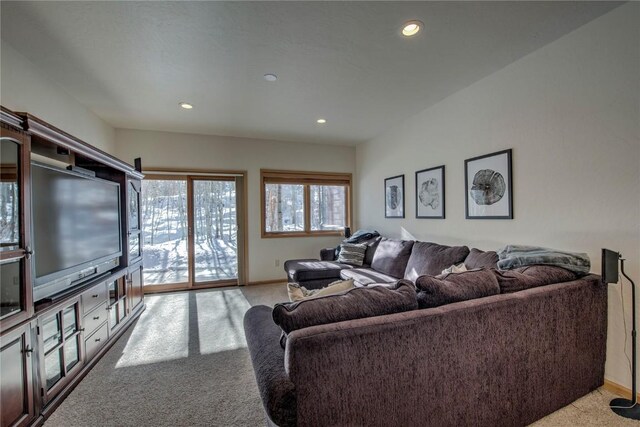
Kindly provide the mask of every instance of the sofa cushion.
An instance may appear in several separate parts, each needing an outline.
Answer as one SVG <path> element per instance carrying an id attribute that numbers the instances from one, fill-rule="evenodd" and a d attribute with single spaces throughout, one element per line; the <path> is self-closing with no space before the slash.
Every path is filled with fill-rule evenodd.
<path id="1" fill-rule="evenodd" d="M 472 270 L 460 273 L 451 273 L 436 277 L 425 275 L 419 277 L 416 281 L 416 286 L 418 290 L 417 299 L 420 308 L 430 308 L 456 302 L 463 301 L 495 295 L 500 293 L 500 288 L 495 274 L 490 270 Z"/>
<path id="2" fill-rule="evenodd" d="M 400 280 L 392 287 L 376 286 L 355 288 L 339 294 L 307 299 L 292 303 L 277 303 L 273 309 L 273 320 L 285 333 L 312 326 L 407 311 L 416 309 L 417 305 L 415 287 L 410 281 Z"/>
<path id="3" fill-rule="evenodd" d="M 463 262 L 470 252 L 467 246 L 456 246 L 452 247 L 429 242 L 415 242 L 404 273 L 404 278 L 410 280 L 414 281 L 420 276 L 425 275 L 429 275 L 433 276 L 441 274 L 442 271 L 452 266 Z"/>
<path id="4" fill-rule="evenodd" d="M 340 250 L 337 262 L 356 266 L 362 266 L 365 255 L 367 248 L 367 244 L 343 243 L 340 246 Z"/>
<path id="5" fill-rule="evenodd" d="M 285 262 L 284 267 L 290 282 L 300 282 L 323 279 L 340 279 L 340 270 L 347 268 L 353 268 L 353 266 L 332 261 L 322 261 L 315 259 L 299 259 L 295 260 L 289 260 Z"/>
<path id="6" fill-rule="evenodd" d="M 465 266 L 469 269 L 485 268 L 489 269 L 493 268 L 493 269 L 497 268 L 497 263 L 499 259 L 498 254 L 494 251 L 483 251 L 476 248 L 472 248 L 464 261 Z"/>
<path id="7" fill-rule="evenodd" d="M 415 241 L 410 241 L 382 238 L 379 243 L 376 249 L 371 263 L 371 267 L 376 270 L 387 275 L 402 279 Z"/>
<path id="8" fill-rule="evenodd" d="M 310 290 L 296 283 L 288 283 L 287 285 L 289 300 L 293 302 L 302 300 L 306 298 L 316 297 L 338 293 L 343 292 L 354 287 L 354 282 L 352 278 L 348 280 L 339 280 L 331 283 L 325 287 Z"/>
<path id="9" fill-rule="evenodd" d="M 497 278 L 500 288 L 501 293 L 510 293 L 546 285 L 565 282 L 575 280 L 579 277 L 577 274 L 561 267 L 545 265 L 534 265 L 532 266 L 521 267 L 511 270 L 493 270 Z"/>
<path id="10" fill-rule="evenodd" d="M 364 265 L 368 265 L 369 266 L 372 264 L 374 255 L 380 242 L 382 238 L 382 237 L 378 236 L 378 237 L 372 239 L 364 243 L 366 243 L 367 244 L 367 248 L 363 262 Z"/>
<path id="11" fill-rule="evenodd" d="M 397 279 L 391 276 L 379 272 L 370 268 L 353 268 L 355 269 L 341 270 L 341 278 L 354 280 L 356 286 L 366 286 L 371 284 L 386 283 L 392 283 L 397 281 Z"/>

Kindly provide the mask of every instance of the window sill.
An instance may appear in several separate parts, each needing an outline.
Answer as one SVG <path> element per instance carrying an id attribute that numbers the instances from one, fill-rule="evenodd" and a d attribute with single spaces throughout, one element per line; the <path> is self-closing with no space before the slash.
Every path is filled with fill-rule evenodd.
<path id="1" fill-rule="evenodd" d="M 299 232 L 264 232 L 263 230 L 261 237 L 264 238 L 279 238 L 302 237 L 312 237 L 335 236 L 343 236 L 343 230 L 329 230 L 327 231 L 321 231 Z"/>

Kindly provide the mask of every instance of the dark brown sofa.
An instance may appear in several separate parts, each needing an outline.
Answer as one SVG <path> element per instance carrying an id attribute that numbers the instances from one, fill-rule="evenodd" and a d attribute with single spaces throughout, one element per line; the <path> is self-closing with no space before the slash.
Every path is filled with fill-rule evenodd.
<path id="1" fill-rule="evenodd" d="M 284 350 L 279 343 L 281 329 L 272 321 L 272 308 L 264 306 L 251 307 L 244 320 L 246 336 L 262 400 L 270 423 L 280 426 L 525 426 L 603 385 L 606 347 L 607 317 L 607 291 L 598 276 L 590 275 L 581 279 L 425 309 L 309 327 L 290 332 Z"/>

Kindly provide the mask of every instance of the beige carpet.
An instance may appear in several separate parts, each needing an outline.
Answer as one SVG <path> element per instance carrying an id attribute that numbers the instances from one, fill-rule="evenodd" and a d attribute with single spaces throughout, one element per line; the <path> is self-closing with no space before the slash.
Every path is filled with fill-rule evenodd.
<path id="1" fill-rule="evenodd" d="M 262 285 L 257 286 L 150 295 L 145 297 L 147 308 L 141 317 L 114 345 L 47 421 L 46 426 L 82 427 L 95 426 L 265 426 L 264 417 L 243 332 L 242 321 L 244 313 L 251 305 L 264 304 L 270 305 L 287 299 L 284 285 Z M 580 426 L 619 426 L 640 424 L 616 416 L 608 408 L 608 401 L 614 396 L 605 390 L 598 390 L 536 423 L 534 427 Z"/>

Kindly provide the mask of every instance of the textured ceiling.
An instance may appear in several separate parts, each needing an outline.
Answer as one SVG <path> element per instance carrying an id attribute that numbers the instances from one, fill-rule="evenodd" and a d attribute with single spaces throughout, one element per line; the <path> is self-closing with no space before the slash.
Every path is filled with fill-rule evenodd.
<path id="1" fill-rule="evenodd" d="M 616 7 L 616 2 L 24 2 L 1 1 L 1 36 L 89 109 L 115 127 L 159 130 L 337 144 L 354 144 L 365 141 L 461 89 Z M 413 39 L 404 39 L 398 34 L 401 23 L 411 19 L 421 19 L 427 28 Z M 196 109 L 186 112 L 177 106 L 179 101 L 194 103 Z M 261 76 L 266 73 L 278 74 L 278 82 L 266 83 Z M 329 120 L 325 126 L 314 123 L 319 116 Z"/>

